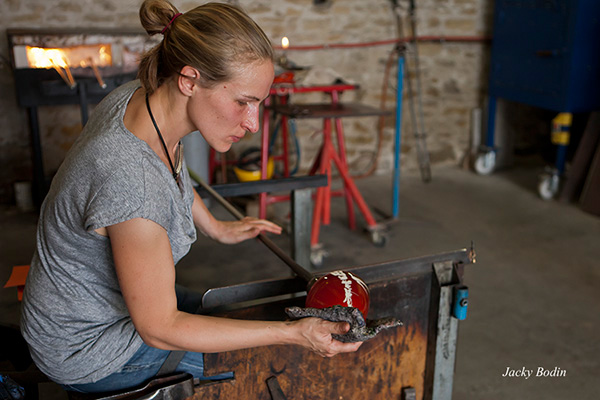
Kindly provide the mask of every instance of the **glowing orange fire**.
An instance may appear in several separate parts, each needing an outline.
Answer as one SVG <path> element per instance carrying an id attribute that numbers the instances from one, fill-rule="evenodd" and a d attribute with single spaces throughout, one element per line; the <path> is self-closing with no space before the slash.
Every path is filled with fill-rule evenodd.
<path id="1" fill-rule="evenodd" d="M 99 67 L 112 66 L 111 46 L 108 44 L 101 45 L 90 45 L 59 48 L 47 48 L 27 46 L 27 57 L 30 67 L 35 68 L 53 68 L 57 66 L 62 67 L 90 67 L 90 61 Z"/>
<path id="2" fill-rule="evenodd" d="M 112 65 L 111 45 L 107 44 L 100 45 L 87 45 L 59 48 L 47 48 L 27 46 L 26 48 L 28 63 L 31 68 L 54 68 L 71 88 L 75 87 L 76 83 L 71 73 L 70 67 L 88 67 L 92 68 L 97 79 L 101 86 L 105 86 L 100 75 L 97 67 L 106 67 Z"/>

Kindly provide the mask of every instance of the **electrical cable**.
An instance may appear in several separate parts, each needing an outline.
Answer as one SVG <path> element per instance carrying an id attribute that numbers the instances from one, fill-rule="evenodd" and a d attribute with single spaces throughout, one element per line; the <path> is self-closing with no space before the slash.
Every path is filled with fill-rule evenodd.
<path id="1" fill-rule="evenodd" d="M 381 154 L 383 140 L 385 121 L 385 115 L 380 115 L 378 122 L 378 126 L 376 140 L 376 148 L 371 159 L 369 167 L 366 172 L 357 175 L 353 175 L 353 178 L 360 179 L 371 176 L 376 170 L 378 165 L 378 161 Z M 386 62 L 381 93 L 380 110 L 386 110 L 386 103 L 387 93 L 389 86 L 389 78 L 391 67 L 395 64 L 396 56 L 398 53 L 398 48 L 396 45 L 390 53 Z"/>
<path id="2" fill-rule="evenodd" d="M 298 138 L 296 133 L 297 131 L 296 127 L 296 123 L 294 119 L 290 119 L 292 120 L 289 120 L 290 128 L 290 132 L 294 141 L 294 143 L 296 150 L 296 162 L 294 168 L 290 173 L 290 175 L 294 175 L 298 172 L 300 163 L 301 155 L 301 150 Z"/>
<path id="3" fill-rule="evenodd" d="M 290 130 L 289 131 L 294 141 L 296 157 L 296 163 L 293 170 L 289 172 L 291 177 L 296 174 L 299 168 L 301 153 L 299 142 L 297 138 L 295 121 L 293 119 L 289 119 L 288 122 L 290 126 Z M 271 136 L 269 146 L 269 154 L 272 154 L 274 147 L 276 138 L 278 134 L 281 123 L 281 117 L 278 117 L 274 125 L 275 127 Z"/>

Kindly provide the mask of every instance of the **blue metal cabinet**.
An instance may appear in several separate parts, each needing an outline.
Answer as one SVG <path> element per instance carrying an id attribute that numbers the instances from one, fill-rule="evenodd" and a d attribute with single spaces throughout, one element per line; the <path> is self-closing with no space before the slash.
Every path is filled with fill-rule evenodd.
<path id="1" fill-rule="evenodd" d="M 496 0 L 489 86 L 489 97 L 486 145 L 486 152 L 476 162 L 476 170 L 481 173 L 490 173 L 495 164 L 494 137 L 496 99 L 501 98 L 562 113 L 587 112 L 600 109 L 600 0 Z M 564 170 L 564 157 L 568 143 L 558 143 L 558 152 L 554 175 L 560 175 Z M 556 186 L 558 178 L 554 178 Z"/>
<path id="2" fill-rule="evenodd" d="M 584 112 L 600 109 L 600 0 L 496 0 L 491 66 L 489 86 L 490 95 L 559 112 Z"/>

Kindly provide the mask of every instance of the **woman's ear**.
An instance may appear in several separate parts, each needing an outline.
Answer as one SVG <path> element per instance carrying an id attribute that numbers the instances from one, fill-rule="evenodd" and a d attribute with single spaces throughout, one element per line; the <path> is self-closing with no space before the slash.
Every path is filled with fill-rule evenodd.
<path id="1" fill-rule="evenodd" d="M 198 81 L 200 77 L 199 71 L 191 66 L 185 66 L 181 69 L 178 80 L 178 85 L 179 89 L 183 94 L 187 96 L 191 96 L 196 85 L 198 85 Z"/>

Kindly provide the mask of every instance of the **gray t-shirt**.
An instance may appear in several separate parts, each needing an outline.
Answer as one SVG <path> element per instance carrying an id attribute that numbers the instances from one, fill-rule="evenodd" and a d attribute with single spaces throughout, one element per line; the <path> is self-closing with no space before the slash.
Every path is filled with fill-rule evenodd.
<path id="1" fill-rule="evenodd" d="M 140 86 L 139 81 L 132 81 L 115 90 L 100 103 L 55 176 L 48 195 L 42 205 L 37 233 L 37 248 L 32 261 L 23 298 L 21 328 L 23 335 L 29 344 L 34 361 L 41 371 L 57 382 L 65 384 L 79 384 L 97 381 L 119 370 L 143 343 L 136 331 L 124 301 L 117 278 L 109 238 L 99 234 L 94 230 L 135 218 L 143 218 L 154 221 L 167 231 L 175 264 L 185 255 L 196 238 L 191 209 L 194 197 L 191 181 L 184 164 L 181 189 L 173 178 L 170 170 L 149 146 L 126 129 L 123 122 L 126 107 L 132 95 Z"/>

